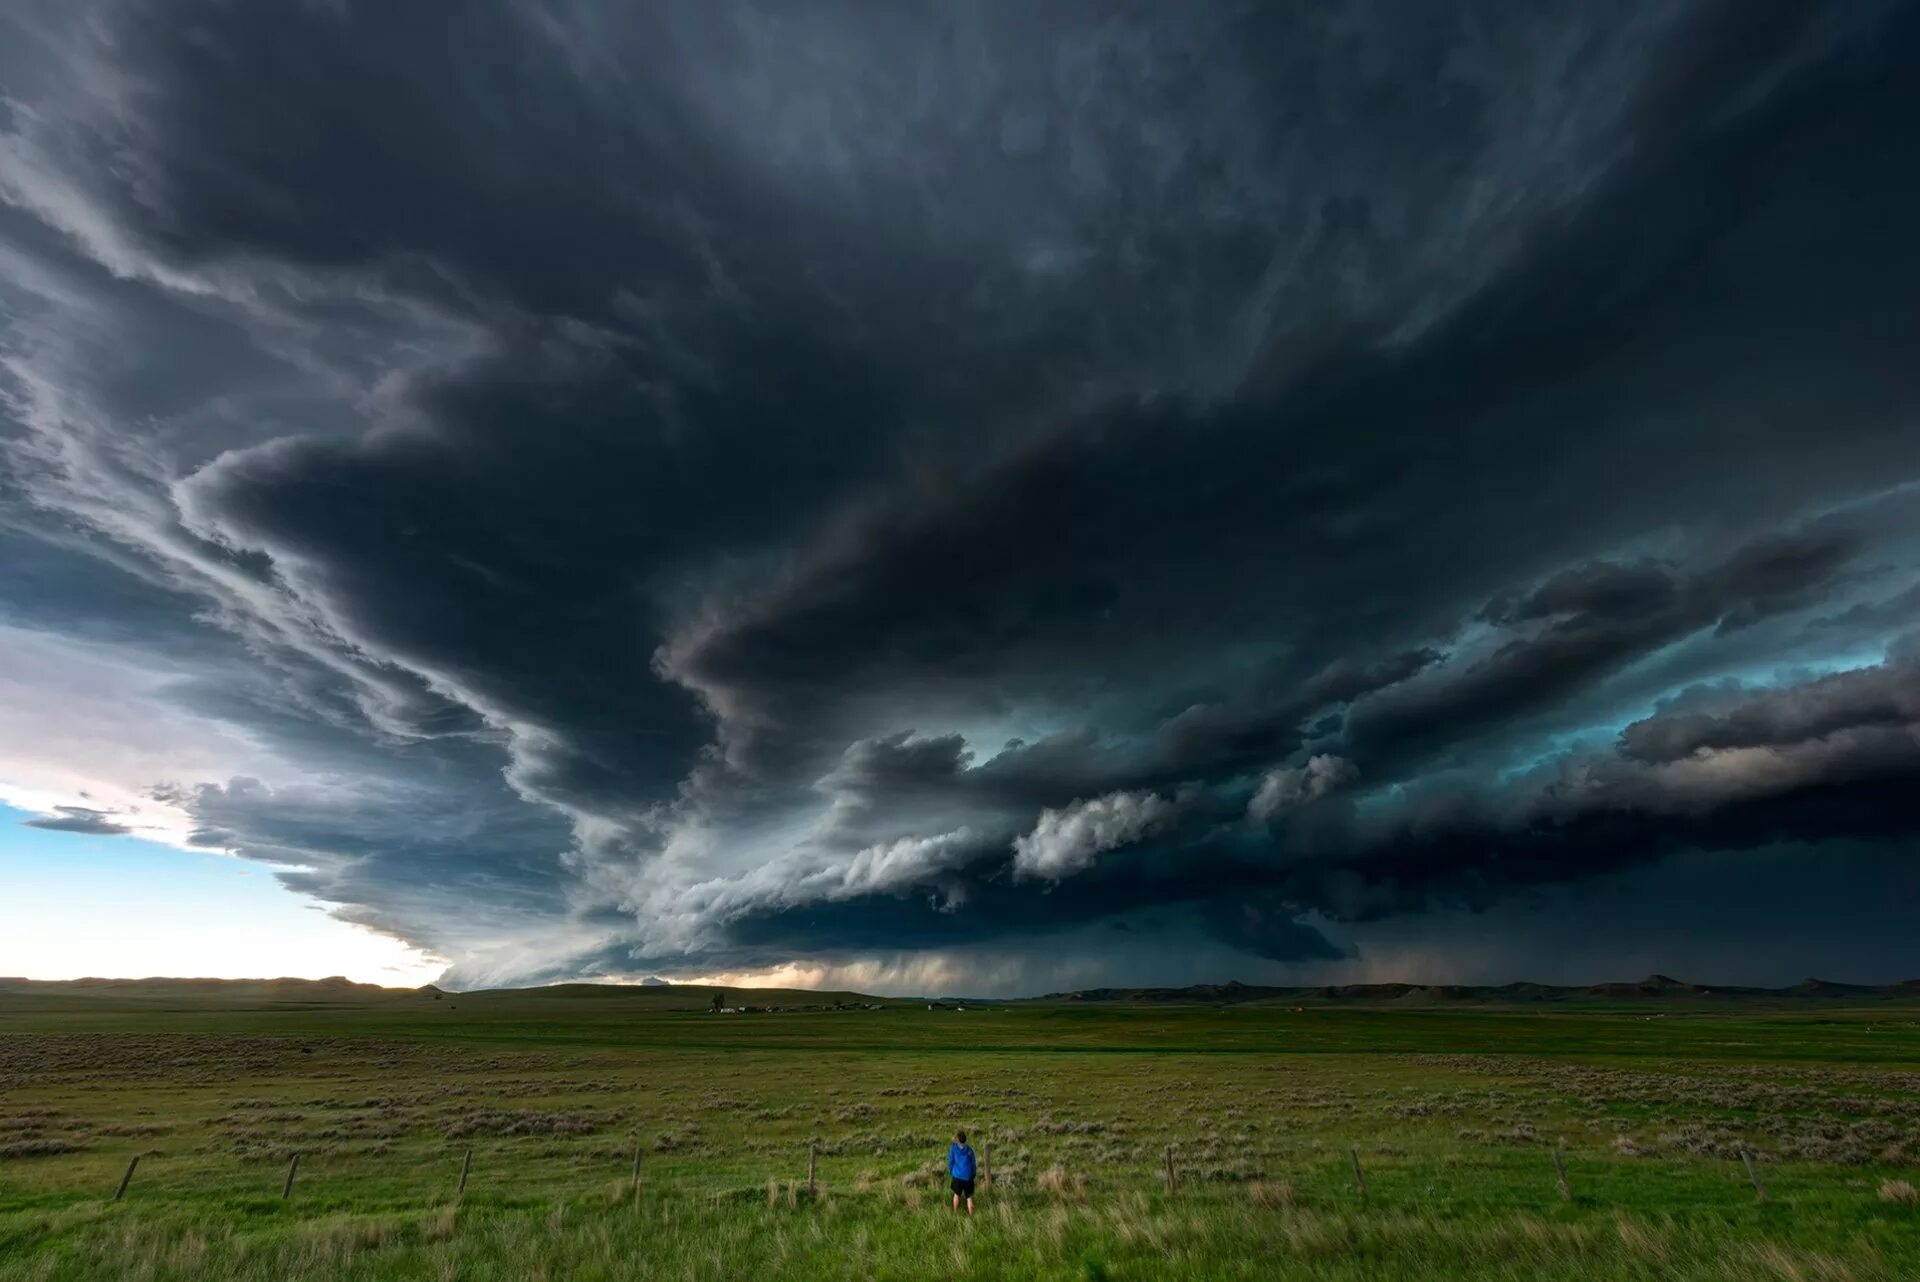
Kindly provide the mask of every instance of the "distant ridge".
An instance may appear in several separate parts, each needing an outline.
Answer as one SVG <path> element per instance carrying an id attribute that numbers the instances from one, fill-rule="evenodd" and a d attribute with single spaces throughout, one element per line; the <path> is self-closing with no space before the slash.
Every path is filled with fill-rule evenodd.
<path id="1" fill-rule="evenodd" d="M 1340 1003 L 1417 1005 L 1459 1003 L 1518 1004 L 1662 999 L 1741 1000 L 1920 1000 L 1920 978 L 1883 985 L 1862 985 L 1810 978 L 1785 988 L 1696 984 L 1656 973 L 1636 982 L 1606 982 L 1587 985 L 1554 985 L 1523 981 L 1497 985 L 1381 983 L 1285 987 L 1248 985 L 1238 981 L 1165 988 L 1099 988 L 1050 993 L 1035 1000 L 1061 1002 L 1228 1004 Z"/>
<path id="2" fill-rule="evenodd" d="M 134 978 L 85 977 L 68 980 L 37 980 L 0 976 L 0 987 L 36 987 L 51 990 L 129 990 L 166 988 L 220 991 L 248 988 L 263 990 L 277 989 L 292 992 L 305 991 L 336 994 L 362 992 L 370 994 L 424 992 L 437 991 L 432 984 L 421 988 L 396 988 L 358 982 L 337 975 L 318 979 L 299 977 L 253 978 L 169 977 L 157 976 Z"/>
<path id="3" fill-rule="evenodd" d="M 436 995 L 441 991 L 431 984 L 421 988 L 392 988 L 353 981 L 339 975 L 318 979 L 292 977 L 241 979 L 186 977 L 106 978 L 91 977 L 68 980 L 30 980 L 14 977 L 0 977 L 0 995 L 118 999 L 137 1002 L 182 1001 L 216 999 L 287 1004 L 325 1004 Z"/>
<path id="4" fill-rule="evenodd" d="M 727 988 L 700 985 L 574 982 L 527 988 L 455 990 L 431 982 L 417 987 L 389 987 L 352 981 L 343 977 L 232 979 L 159 977 L 40 980 L 0 976 L 0 1016 L 56 1010 L 120 1010 L 152 1012 L 222 1008 L 247 1011 L 393 1008 L 431 1004 L 433 1010 L 449 1012 L 574 1005 L 584 1008 L 632 1004 L 655 1010 L 709 1010 L 716 994 L 727 1004 L 760 1009 L 794 1010 L 888 1001 L 843 991 L 819 990 Z"/>
<path id="5" fill-rule="evenodd" d="M 98 978 L 52 981 L 0 977 L 0 1011 L 45 1009 L 50 1002 L 82 1002 L 90 1009 L 105 1005 L 147 1010 L 184 1009 L 212 1004 L 255 1009 L 386 1006 L 394 1004 L 472 1002 L 497 1009 L 502 1003 L 639 1003 L 652 1008 L 706 1010 L 716 993 L 730 1006 L 796 1010 L 837 1003 L 1000 1007 L 1015 1002 L 1197 1005 L 1394 1006 L 1598 1004 L 1869 1003 L 1884 1001 L 1920 1003 L 1920 978 L 1876 986 L 1810 978 L 1782 988 L 1698 984 L 1655 973 L 1641 980 L 1563 986 L 1523 981 L 1494 985 L 1422 984 L 1409 982 L 1298 986 L 1257 986 L 1235 981 L 1179 987 L 1108 987 L 1056 992 L 1030 998 L 882 997 L 839 991 L 651 984 L 574 982 L 532 988 L 455 991 L 431 983 L 415 988 L 382 987 L 336 976 L 323 979 Z"/>

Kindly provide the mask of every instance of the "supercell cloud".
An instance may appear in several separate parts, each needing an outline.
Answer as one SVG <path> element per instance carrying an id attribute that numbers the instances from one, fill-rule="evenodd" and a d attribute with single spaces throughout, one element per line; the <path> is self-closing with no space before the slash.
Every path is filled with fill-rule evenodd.
<path id="1" fill-rule="evenodd" d="M 1889 3 L 1035 5 L 75 3 L 24 3 L 0 16 L 0 794 L 60 832 L 145 835 L 261 861 L 335 913 L 446 958 L 451 982 L 775 973 L 901 989 L 1020 992 L 1085 983 L 1332 977 L 1589 977 L 1650 959 L 1764 981 L 1827 968 L 1884 980 L 1920 966 L 1908 912 L 1920 901 L 1920 191 L 1920 10 Z"/>

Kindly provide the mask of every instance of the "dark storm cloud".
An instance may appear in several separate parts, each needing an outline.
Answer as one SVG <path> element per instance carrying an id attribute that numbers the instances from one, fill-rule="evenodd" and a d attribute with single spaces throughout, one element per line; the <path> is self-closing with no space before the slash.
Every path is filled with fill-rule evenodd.
<path id="1" fill-rule="evenodd" d="M 1904 837 L 1895 796 L 1916 771 L 1913 663 L 1887 646 L 1916 623 L 1915 346 L 1914 13 L 1909 5 L 1462 6 L 1379 15 L 1354 7 L 1034 5 L 942 11 L 742 4 L 642 8 L 582 1 L 485 6 L 26 6 L 10 17 L 0 146 L 6 538 L 30 550 L 0 573 L 8 626 L 84 640 L 152 704 L 226 737 L 193 768 L 135 781 L 185 818 L 186 840 L 265 860 L 341 914 L 447 955 L 466 981 L 869 961 L 902 978 L 936 954 L 1018 988 L 1057 938 L 1120 974 L 1135 954 L 1336 964 L 1367 944 L 1332 931 L 1604 876 L 1675 852 Z"/>
<path id="2" fill-rule="evenodd" d="M 1298 920 L 1299 904 L 1284 898 L 1258 892 L 1225 895 L 1206 901 L 1205 910 L 1208 929 L 1222 941 L 1255 957 L 1285 962 L 1308 960 L 1333 960 L 1348 955 L 1317 929 Z"/>
<path id="3" fill-rule="evenodd" d="M 1739 549 L 1724 562 L 1693 574 L 1656 562 L 1592 562 L 1560 571 L 1521 596 L 1494 600 L 1480 615 L 1506 638 L 1484 656 L 1440 669 L 1431 680 L 1393 689 L 1363 701 L 1346 721 L 1349 744 L 1370 758 L 1456 743 L 1484 727 L 1505 725 L 1527 711 L 1580 688 L 1664 646 L 1707 627 L 1731 628 L 1822 599 L 1854 550 L 1844 532 L 1824 529 L 1763 538 Z"/>
<path id="4" fill-rule="evenodd" d="M 1652 716 L 1629 725 L 1620 733 L 1623 754 L 1642 762 L 1667 763 L 1718 750 L 1782 748 L 1828 739 L 1847 730 L 1920 725 L 1920 661 L 1911 658 L 1834 674 L 1784 688 L 1749 690 L 1736 686 L 1682 691 Z"/>
<path id="5" fill-rule="evenodd" d="M 90 835 L 123 835 L 134 831 L 131 827 L 116 821 L 109 812 L 75 806 L 57 806 L 55 816 L 23 820 L 25 826 L 45 830 Z"/>

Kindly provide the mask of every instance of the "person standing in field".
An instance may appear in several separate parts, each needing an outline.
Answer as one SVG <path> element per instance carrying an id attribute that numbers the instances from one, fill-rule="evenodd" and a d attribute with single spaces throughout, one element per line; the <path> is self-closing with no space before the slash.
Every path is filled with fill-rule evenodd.
<path id="1" fill-rule="evenodd" d="M 974 1151 L 968 1146 L 966 1133 L 963 1129 L 957 1131 L 949 1150 L 948 1162 L 953 1196 L 952 1204 L 954 1212 L 958 1213 L 963 1197 L 966 1205 L 966 1213 L 971 1217 L 974 1212 L 974 1197 L 976 1162 Z"/>

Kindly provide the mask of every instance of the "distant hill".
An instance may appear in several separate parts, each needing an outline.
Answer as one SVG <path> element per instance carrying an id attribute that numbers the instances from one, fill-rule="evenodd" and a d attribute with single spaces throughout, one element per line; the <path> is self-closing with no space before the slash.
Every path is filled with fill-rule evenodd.
<path id="1" fill-rule="evenodd" d="M 298 995 L 320 996 L 410 994 L 426 990 L 388 987 L 352 981 L 340 975 L 319 979 L 293 977 L 241 979 L 174 977 L 123 978 L 82 978 L 70 980 L 34 980 L 0 977 L 0 991 L 38 992 L 105 995 L 113 994 L 157 996 L 171 994 L 216 993 L 231 995 L 289 996 Z"/>
<path id="2" fill-rule="evenodd" d="M 567 1004 L 590 1005 L 596 1009 L 707 1010 L 717 992 L 727 1006 L 790 1011 L 876 1003 L 915 1007 L 934 999 L 920 997 L 875 997 L 854 992 L 793 989 L 717 988 L 695 985 L 569 983 L 533 988 L 454 992 L 430 983 L 418 988 L 389 988 L 341 978 L 213 979 L 167 978 L 42 981 L 0 977 L 0 1013 L 44 1011 L 159 1011 L 216 1008 L 240 1010 L 391 1009 L 439 1002 L 465 1009 L 507 1012 Z M 1656 973 L 1640 981 L 1568 986 L 1523 982 L 1494 985 L 1387 983 L 1284 987 L 1233 982 L 1175 987 L 1093 988 L 1018 1000 L 1020 1004 L 1071 1003 L 1304 1006 L 1332 1005 L 1418 1007 L 1457 1005 L 1520 1006 L 1772 1003 L 1778 1005 L 1920 1002 L 1920 979 L 1875 987 L 1813 978 L 1782 988 L 1694 984 Z M 1008 1000 L 946 997 L 937 1005 L 1006 1006 Z"/>
<path id="3" fill-rule="evenodd" d="M 131 1006 L 145 1008 L 192 1007 L 216 1005 L 244 1008 L 356 1005 L 380 1002 L 418 1000 L 440 990 L 395 988 L 359 983 L 338 976 L 321 979 L 283 977 L 268 979 L 153 978 L 131 979 L 86 978 L 63 981 L 43 981 L 0 977 L 0 1004 L 10 1005 L 51 1003 L 69 1006 Z"/>
<path id="4" fill-rule="evenodd" d="M 1656 973 L 1638 982 L 1614 982 L 1569 986 L 1524 982 L 1493 985 L 1386 983 L 1288 987 L 1251 986 L 1234 981 L 1174 988 L 1101 988 L 1052 993 L 1034 1000 L 1049 1002 L 1092 1002 L 1195 1004 L 1353 1004 L 1438 1005 L 1468 1003 L 1506 1005 L 1557 1003 L 1635 1002 L 1668 1000 L 1691 1001 L 1920 1001 L 1920 979 L 1876 986 L 1844 983 L 1811 978 L 1784 988 L 1694 984 Z"/>
<path id="5" fill-rule="evenodd" d="M 393 1008 L 437 1002 L 469 1009 L 507 1009 L 575 1002 L 614 1008 L 622 1004 L 653 1010 L 707 1010 L 717 992 L 728 1006 L 786 1009 L 908 1000 L 876 998 L 852 992 L 786 989 L 719 988 L 695 985 L 570 983 L 523 989 L 497 989 L 456 992 L 431 983 L 417 988 L 393 988 L 353 982 L 342 977 L 251 979 L 161 978 L 45 981 L 0 977 L 0 1013 L 42 1011 L 160 1011 L 216 1008 L 240 1010 L 293 1010 L 335 1008 Z"/>

